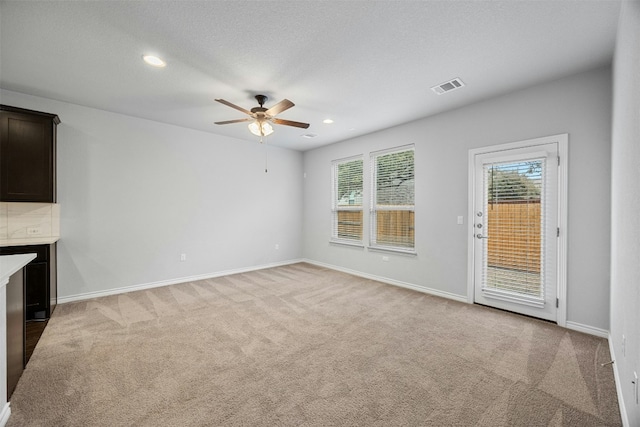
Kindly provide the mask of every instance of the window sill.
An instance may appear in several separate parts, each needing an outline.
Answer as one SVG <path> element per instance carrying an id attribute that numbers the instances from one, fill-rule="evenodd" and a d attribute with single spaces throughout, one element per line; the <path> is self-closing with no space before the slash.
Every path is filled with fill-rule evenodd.
<path id="1" fill-rule="evenodd" d="M 329 243 L 332 245 L 343 246 L 347 246 L 361 248 L 363 249 L 365 247 L 363 243 L 358 241 L 335 240 L 334 240 L 330 240 Z"/>
<path id="2" fill-rule="evenodd" d="M 413 256 L 417 256 L 417 252 L 413 249 L 407 249 L 391 247 L 379 246 L 368 246 L 368 250 L 370 251 L 379 252 L 386 252 L 399 254 Z"/>

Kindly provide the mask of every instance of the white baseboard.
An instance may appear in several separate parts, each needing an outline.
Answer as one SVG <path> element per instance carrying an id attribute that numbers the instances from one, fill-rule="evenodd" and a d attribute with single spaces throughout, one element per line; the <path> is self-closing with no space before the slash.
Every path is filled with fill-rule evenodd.
<path id="1" fill-rule="evenodd" d="M 609 331 L 602 329 L 582 324 L 570 321 L 567 321 L 565 328 L 569 329 L 600 337 L 603 338 L 609 338 Z"/>
<path id="2" fill-rule="evenodd" d="M 622 384 L 620 381 L 620 373 L 618 370 L 618 365 L 613 361 L 613 377 L 616 382 L 616 392 L 618 395 L 618 405 L 620 408 L 620 418 L 622 418 L 622 427 L 630 427 L 629 422 L 629 417 L 627 414 L 627 409 L 624 405 L 624 400 L 622 400 Z M 616 353 L 613 348 L 613 341 L 611 338 L 611 333 L 608 337 L 609 341 L 609 352 L 611 355 L 611 360 L 616 360 Z"/>
<path id="3" fill-rule="evenodd" d="M 608 339 L 609 347 L 611 358 L 614 362 L 612 366 L 613 369 L 615 382 L 619 405 L 620 414 L 623 427 L 630 427 L 622 392 L 619 372 L 617 364 L 615 363 L 616 357 L 612 341 L 611 335 L 609 333 Z"/>
<path id="4" fill-rule="evenodd" d="M 57 303 L 61 304 L 69 302 L 78 301 L 107 296 L 142 290 L 160 287 L 182 283 L 207 279 L 236 274 L 276 267 L 298 263 L 304 261 L 300 259 L 296 259 L 279 262 L 242 268 L 203 274 L 160 281 L 129 286 L 100 291 L 90 292 L 62 297 L 58 297 Z"/>
<path id="5" fill-rule="evenodd" d="M 11 414 L 10 403 L 6 402 L 4 406 L 0 412 L 0 427 L 4 427 L 8 421 Z"/>
<path id="6" fill-rule="evenodd" d="M 338 266 L 315 261 L 308 259 L 304 259 L 301 261 L 311 264 L 319 266 L 365 278 L 396 286 L 410 289 L 424 293 L 442 297 L 465 303 L 468 303 L 466 295 L 460 295 L 426 287 L 410 283 L 387 278 Z"/>

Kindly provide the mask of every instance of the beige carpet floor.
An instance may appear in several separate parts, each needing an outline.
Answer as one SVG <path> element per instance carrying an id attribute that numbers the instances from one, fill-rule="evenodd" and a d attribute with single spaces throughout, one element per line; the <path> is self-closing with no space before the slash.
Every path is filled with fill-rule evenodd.
<path id="1" fill-rule="evenodd" d="M 599 365 L 610 360 L 607 340 L 563 329 L 553 324 L 483 307 L 460 303 L 302 263 L 277 268 L 59 305 L 42 337 L 11 399 L 12 415 L 7 426 L 507 426 L 621 426 L 612 368 Z"/>

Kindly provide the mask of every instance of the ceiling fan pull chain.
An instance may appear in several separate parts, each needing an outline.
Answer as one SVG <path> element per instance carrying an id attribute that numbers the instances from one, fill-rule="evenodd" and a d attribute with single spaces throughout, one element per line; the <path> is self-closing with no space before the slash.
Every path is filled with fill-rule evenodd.
<path id="1" fill-rule="evenodd" d="M 264 144 L 265 148 L 265 173 L 268 173 L 268 151 L 267 144 Z"/>

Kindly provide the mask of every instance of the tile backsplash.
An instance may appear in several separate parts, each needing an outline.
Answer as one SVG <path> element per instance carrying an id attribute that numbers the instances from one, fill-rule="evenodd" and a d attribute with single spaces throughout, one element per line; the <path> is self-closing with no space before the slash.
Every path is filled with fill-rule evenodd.
<path id="1" fill-rule="evenodd" d="M 60 205 L 48 203 L 30 203 L 8 202 L 0 202 L 0 240 L 27 239 L 36 239 L 46 237 L 59 237 L 60 229 Z"/>

